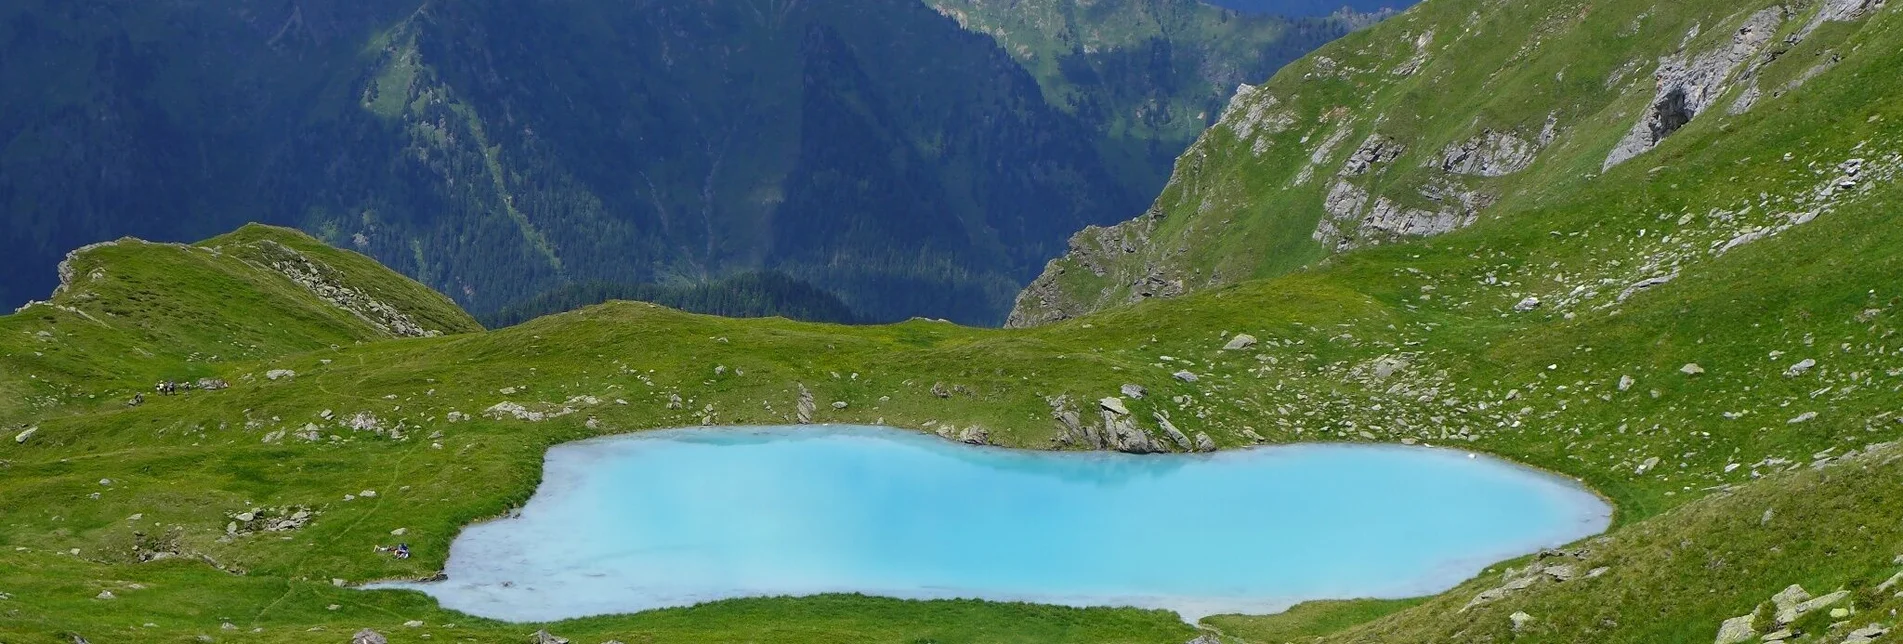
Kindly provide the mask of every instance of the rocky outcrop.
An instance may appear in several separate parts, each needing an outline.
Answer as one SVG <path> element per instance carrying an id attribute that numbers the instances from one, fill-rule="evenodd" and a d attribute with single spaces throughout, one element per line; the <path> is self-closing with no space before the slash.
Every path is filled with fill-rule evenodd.
<path id="1" fill-rule="evenodd" d="M 349 313 L 385 333 L 399 337 L 434 337 L 442 334 L 441 330 L 425 328 L 415 318 L 359 289 L 347 283 L 344 274 L 335 268 L 275 241 L 263 240 L 245 246 L 239 255 L 282 275 L 325 302 Z"/>
<path id="2" fill-rule="evenodd" d="M 1775 7 L 1754 13 L 1734 33 L 1730 42 L 1712 51 L 1689 57 L 1681 52 L 1659 60 L 1656 93 L 1641 119 L 1615 147 L 1603 164 L 1603 169 L 1608 170 L 1650 150 L 1705 111 L 1731 86 L 1731 82 L 1742 66 L 1760 53 L 1772 41 L 1778 26 L 1788 17 L 1784 7 Z"/>
<path id="3" fill-rule="evenodd" d="M 1486 130 L 1479 136 L 1447 146 L 1431 164 L 1444 172 L 1462 175 L 1486 177 L 1500 177 L 1520 172 L 1532 164 L 1540 151 L 1540 147 L 1512 133 Z"/>
<path id="4" fill-rule="evenodd" d="M 798 424 L 811 424 L 816 407 L 814 396 L 803 384 L 797 384 L 798 398 L 796 405 L 796 420 Z"/>
<path id="5" fill-rule="evenodd" d="M 1129 262 L 1150 246 L 1151 238 L 1164 215 L 1160 210 L 1153 209 L 1144 216 L 1108 227 L 1090 226 L 1072 236 L 1064 256 L 1047 264 L 1045 270 L 1019 294 L 1006 323 L 1006 328 L 1026 328 L 1064 320 L 1086 314 L 1104 306 L 1127 303 L 1155 297 L 1173 297 L 1186 292 L 1186 281 L 1176 268 L 1151 259 L 1135 265 Z M 1067 274 L 1073 270 L 1087 271 L 1092 280 L 1107 279 L 1113 282 L 1100 293 L 1069 293 L 1064 287 L 1075 278 Z M 1114 299 L 1117 292 L 1126 294 L 1122 299 Z"/>

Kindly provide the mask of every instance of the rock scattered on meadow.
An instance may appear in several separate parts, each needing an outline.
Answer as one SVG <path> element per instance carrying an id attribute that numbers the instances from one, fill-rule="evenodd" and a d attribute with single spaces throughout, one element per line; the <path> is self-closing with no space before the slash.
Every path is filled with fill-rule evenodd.
<path id="1" fill-rule="evenodd" d="M 1222 349 L 1226 351 L 1236 351 L 1245 350 L 1254 347 L 1258 342 L 1257 338 L 1248 334 L 1236 334 Z"/>
<path id="2" fill-rule="evenodd" d="M 1142 399 L 1147 395 L 1147 391 L 1144 387 L 1134 384 L 1123 384 L 1120 388 L 1120 392 L 1125 396 L 1135 399 Z"/>
<path id="3" fill-rule="evenodd" d="M 1538 297 L 1528 296 L 1514 305 L 1513 309 L 1517 312 L 1529 312 L 1538 309 L 1543 304 Z"/>
<path id="4" fill-rule="evenodd" d="M 383 635 L 371 629 L 366 628 L 359 631 L 351 637 L 351 644 L 388 644 L 387 638 Z"/>
<path id="5" fill-rule="evenodd" d="M 1748 614 L 1725 620 L 1721 625 L 1717 634 L 1714 644 L 1738 644 L 1749 641 L 1758 635 L 1753 626 L 1753 615 Z"/>
<path id="6" fill-rule="evenodd" d="M 266 376 L 267 380 L 275 381 L 281 379 L 293 378 L 297 375 L 295 371 L 286 369 L 276 369 L 267 371 Z"/>
<path id="7" fill-rule="evenodd" d="M 28 427 L 15 436 L 14 441 L 15 439 L 16 444 L 24 444 L 38 432 L 38 427 Z"/>
<path id="8" fill-rule="evenodd" d="M 1789 367 L 1785 372 L 1785 376 L 1793 378 L 1801 376 L 1808 372 L 1818 364 L 1816 360 L 1812 359 L 1805 359 Z"/>
<path id="9" fill-rule="evenodd" d="M 1199 379 L 1197 375 L 1187 370 L 1175 372 L 1172 377 L 1182 382 L 1189 383 L 1196 383 Z"/>
<path id="10" fill-rule="evenodd" d="M 1697 376 L 1706 373 L 1705 369 L 1696 363 L 1688 363 L 1682 367 L 1681 366 L 1680 372 L 1688 376 Z"/>
<path id="11" fill-rule="evenodd" d="M 1108 397 L 1100 400 L 1100 406 L 1105 410 L 1123 416 L 1127 416 L 1131 413 L 1122 399 L 1114 397 Z"/>
<path id="12" fill-rule="evenodd" d="M 569 640 L 552 634 L 545 630 L 539 630 L 531 635 L 530 640 L 531 644 L 569 644 Z"/>

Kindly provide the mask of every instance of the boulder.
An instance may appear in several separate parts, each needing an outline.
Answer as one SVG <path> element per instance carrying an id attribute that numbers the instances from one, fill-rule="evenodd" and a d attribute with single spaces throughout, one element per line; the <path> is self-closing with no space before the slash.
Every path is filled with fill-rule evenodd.
<path id="1" fill-rule="evenodd" d="M 552 634 L 545 630 L 539 630 L 531 635 L 530 644 L 569 644 L 569 640 Z"/>
<path id="2" fill-rule="evenodd" d="M 29 427 L 22 431 L 14 437 L 16 444 L 24 444 L 38 432 L 38 427 Z"/>
<path id="3" fill-rule="evenodd" d="M 293 378 L 297 375 L 295 371 L 286 369 L 277 369 L 267 371 L 266 378 L 273 381 L 284 379 Z"/>
<path id="4" fill-rule="evenodd" d="M 1798 584 L 1792 584 L 1772 597 L 1771 601 L 1779 613 L 1793 608 L 1813 597 Z"/>
<path id="5" fill-rule="evenodd" d="M 1813 359 L 1805 359 L 1787 368 L 1784 375 L 1789 378 L 1793 378 L 1802 376 L 1818 365 L 1817 361 Z"/>
<path id="6" fill-rule="evenodd" d="M 388 644 L 387 638 L 376 631 L 367 628 L 359 631 L 351 637 L 350 644 Z"/>
<path id="7" fill-rule="evenodd" d="M 1236 334 L 1222 349 L 1226 351 L 1236 351 L 1245 350 L 1254 347 L 1258 342 L 1257 338 L 1248 334 Z"/>
<path id="8" fill-rule="evenodd" d="M 1123 395 L 1133 399 L 1142 399 L 1147 395 L 1147 391 L 1144 387 L 1134 384 L 1124 384 L 1120 387 L 1120 391 Z"/>
<path id="9" fill-rule="evenodd" d="M 1166 413 L 1159 411 L 1152 415 L 1162 431 L 1183 451 L 1194 451 L 1195 446 L 1189 437 L 1173 425 Z"/>
<path id="10" fill-rule="evenodd" d="M 1535 620 L 1531 615 L 1522 611 L 1512 613 L 1509 617 L 1511 624 L 1511 628 L 1513 632 L 1521 632 L 1530 623 Z"/>
<path id="11" fill-rule="evenodd" d="M 1754 615 L 1744 615 L 1725 620 L 1721 625 L 1713 644 L 1737 644 L 1748 641 L 1758 635 L 1752 625 Z"/>
<path id="12" fill-rule="evenodd" d="M 1104 437 L 1109 447 L 1122 452 L 1139 454 L 1163 451 L 1156 446 L 1148 434 L 1140 428 L 1126 415 L 1120 415 L 1108 410 L 1103 410 L 1102 415 L 1104 426 Z"/>
<path id="13" fill-rule="evenodd" d="M 796 405 L 796 419 L 799 424 L 811 424 L 816 407 L 813 394 L 802 384 L 797 384 L 798 398 Z"/>
<path id="14" fill-rule="evenodd" d="M 1216 451 L 1217 446 L 1210 436 L 1202 432 L 1198 432 L 1195 436 L 1195 446 L 1197 451 L 1202 452 L 1211 452 Z"/>
<path id="15" fill-rule="evenodd" d="M 1889 629 L 1879 624 L 1870 624 L 1864 627 L 1851 632 L 1841 644 L 1870 644 L 1889 633 Z"/>
<path id="16" fill-rule="evenodd" d="M 958 435 L 958 440 L 964 443 L 974 445 L 989 445 L 989 439 L 988 431 L 981 427 L 973 426 L 961 430 Z"/>
<path id="17" fill-rule="evenodd" d="M 1688 376 L 1697 376 L 1706 373 L 1705 369 L 1695 363 L 1688 363 L 1680 368 L 1680 372 Z"/>
<path id="18" fill-rule="evenodd" d="M 836 410 L 844 410 L 849 407 L 849 403 L 845 401 L 836 401 L 831 404 L 832 408 Z"/>
<path id="19" fill-rule="evenodd" d="M 1194 373 L 1184 370 L 1173 373 L 1172 377 L 1179 381 L 1187 383 L 1193 383 L 1197 382 L 1199 378 Z"/>
<path id="20" fill-rule="evenodd" d="M 1835 604 L 1849 596 L 1849 591 L 1838 591 L 1804 601 L 1793 606 L 1785 607 L 1781 605 L 1776 615 L 1776 620 L 1779 625 L 1788 624 L 1796 621 L 1804 615 Z"/>
<path id="21" fill-rule="evenodd" d="M 1114 397 L 1108 397 L 1100 400 L 1100 406 L 1103 410 L 1114 413 L 1121 416 L 1127 416 L 1131 413 L 1122 399 Z"/>
<path id="22" fill-rule="evenodd" d="M 1513 308 L 1516 312 L 1529 312 L 1538 309 L 1542 304 L 1541 300 L 1537 297 L 1529 296 L 1515 304 Z"/>

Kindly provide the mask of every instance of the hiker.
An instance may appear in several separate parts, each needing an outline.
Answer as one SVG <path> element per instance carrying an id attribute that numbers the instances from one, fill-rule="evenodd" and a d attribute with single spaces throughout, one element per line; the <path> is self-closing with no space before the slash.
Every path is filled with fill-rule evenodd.
<path id="1" fill-rule="evenodd" d="M 138 406 L 144 403 L 144 398 L 142 393 L 136 393 L 133 399 L 130 401 L 129 406 Z"/>
<path id="2" fill-rule="evenodd" d="M 410 555 L 409 548 L 407 543 L 401 543 L 395 548 L 394 555 L 396 559 L 407 559 Z"/>

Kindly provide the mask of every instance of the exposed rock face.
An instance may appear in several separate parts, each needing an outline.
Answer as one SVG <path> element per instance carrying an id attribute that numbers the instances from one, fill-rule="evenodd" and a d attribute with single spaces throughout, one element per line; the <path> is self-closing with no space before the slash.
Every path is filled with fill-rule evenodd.
<path id="1" fill-rule="evenodd" d="M 1195 445 L 1187 435 L 1173 425 L 1167 413 L 1159 411 L 1152 415 L 1159 427 L 1182 451 L 1195 451 Z"/>
<path id="2" fill-rule="evenodd" d="M 1410 207 L 1386 196 L 1374 197 L 1363 189 L 1352 184 L 1345 177 L 1337 180 L 1323 204 L 1324 216 L 1310 237 L 1337 252 L 1380 243 L 1392 239 L 1440 235 L 1468 226 L 1478 220 L 1479 212 L 1494 203 L 1496 197 L 1445 179 L 1430 183 L 1419 190 L 1420 197 L 1433 204 L 1432 208 Z"/>
<path id="3" fill-rule="evenodd" d="M 1739 644 L 1755 638 L 1758 634 L 1752 626 L 1753 615 L 1744 615 L 1725 620 L 1718 631 L 1714 644 Z"/>
<path id="4" fill-rule="evenodd" d="M 266 240 L 249 245 L 256 259 L 328 303 L 348 312 L 383 332 L 400 337 L 432 337 L 441 335 L 441 330 L 424 328 L 415 318 L 359 289 L 345 283 L 342 272 L 330 266 L 274 241 Z"/>
<path id="5" fill-rule="evenodd" d="M 796 406 L 796 419 L 799 424 L 811 424 L 816 407 L 813 394 L 802 384 L 798 384 L 798 400 Z"/>
<path id="6" fill-rule="evenodd" d="M 1778 27 L 1786 18 L 1786 10 L 1780 6 L 1756 12 L 1734 33 L 1730 43 L 1708 52 L 1688 58 L 1682 52 L 1659 60 L 1656 94 L 1644 115 L 1612 151 L 1602 168 L 1608 170 L 1649 150 L 1707 110 L 1728 88 L 1738 70 L 1771 43 Z"/>
<path id="7" fill-rule="evenodd" d="M 1341 176 L 1356 176 L 1365 174 L 1378 166 L 1390 163 L 1406 152 L 1406 146 L 1392 138 L 1376 133 L 1364 141 L 1346 161 L 1341 171 Z"/>
<path id="8" fill-rule="evenodd" d="M 1042 274 L 1020 293 L 1006 324 L 1006 328 L 1025 328 L 1068 319 L 1088 313 L 1102 306 L 1134 302 L 1157 297 L 1175 297 L 1186 292 L 1186 277 L 1180 268 L 1149 258 L 1139 266 L 1127 265 L 1125 257 L 1136 256 L 1151 244 L 1151 238 L 1163 217 L 1163 211 L 1152 209 L 1146 215 L 1108 227 L 1090 226 L 1071 237 L 1065 257 L 1049 262 Z M 1115 288 L 1128 288 L 1125 298 L 1078 303 L 1076 296 L 1063 290 L 1064 261 L 1073 263 L 1096 278 L 1108 278 L 1116 282 Z"/>
<path id="9" fill-rule="evenodd" d="M 1447 146 L 1432 163 L 1442 171 L 1454 174 L 1487 177 L 1500 177 L 1520 172 L 1532 164 L 1541 150 L 1538 146 L 1511 133 L 1487 130 L 1477 137 Z"/>
<path id="10" fill-rule="evenodd" d="M 1104 424 L 1107 447 L 1123 452 L 1139 454 L 1166 451 L 1158 447 L 1148 434 L 1138 427 L 1129 416 L 1118 415 L 1105 409 L 1102 414 Z"/>
<path id="11" fill-rule="evenodd" d="M 990 444 L 988 431 L 981 427 L 973 426 L 965 428 L 959 432 L 957 439 L 961 442 L 972 445 L 986 445 Z"/>

